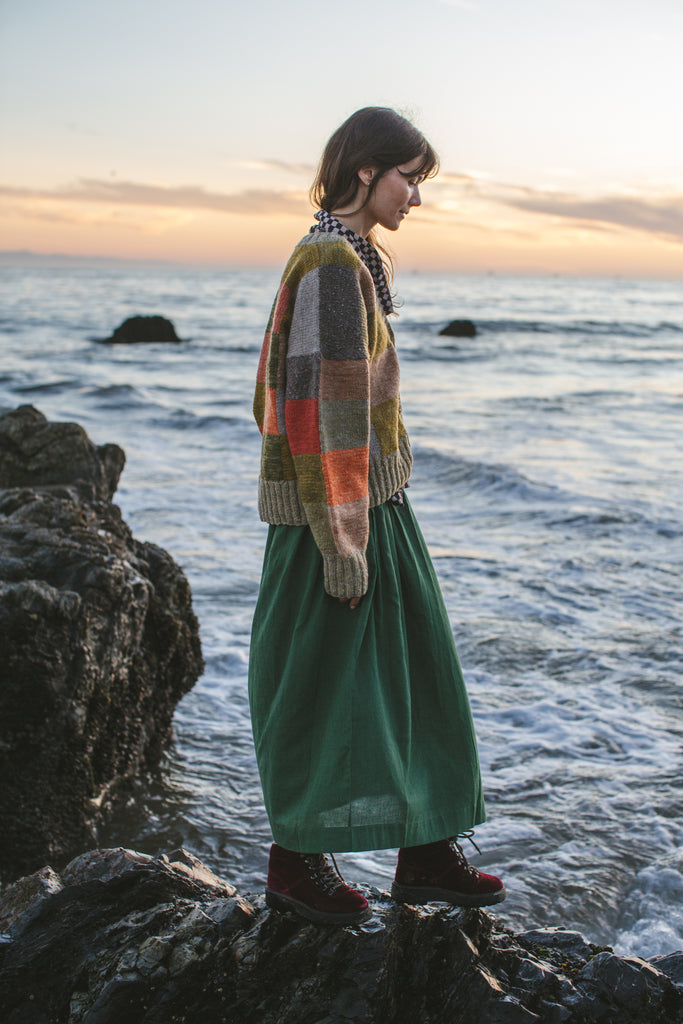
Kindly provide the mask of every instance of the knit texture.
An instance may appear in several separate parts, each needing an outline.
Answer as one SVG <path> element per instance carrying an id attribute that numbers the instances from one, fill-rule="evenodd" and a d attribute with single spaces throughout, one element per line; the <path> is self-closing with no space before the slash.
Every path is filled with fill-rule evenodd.
<path id="1" fill-rule="evenodd" d="M 318 231 L 338 234 L 348 240 L 372 275 L 379 301 L 387 316 L 395 312 L 392 298 L 379 250 L 367 239 L 348 228 L 333 215 L 322 209 L 315 214 L 316 224 L 309 229 L 311 233 Z"/>
<path id="2" fill-rule="evenodd" d="M 386 501 L 408 481 L 412 463 L 410 444 L 401 418 L 398 363 L 392 330 L 378 304 L 372 276 L 349 242 L 337 234 L 315 232 L 301 240 L 288 262 L 269 319 L 258 368 L 254 414 L 263 438 L 259 487 L 259 514 L 264 522 L 296 526 L 309 525 L 323 558 L 325 590 L 334 597 L 363 596 L 368 586 L 366 554 L 369 509 Z"/>

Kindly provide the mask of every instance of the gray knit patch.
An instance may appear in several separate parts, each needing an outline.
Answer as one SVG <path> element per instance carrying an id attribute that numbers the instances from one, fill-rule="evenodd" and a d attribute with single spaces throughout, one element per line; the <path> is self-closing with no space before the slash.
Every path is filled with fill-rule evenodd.
<path id="1" fill-rule="evenodd" d="M 387 315 L 394 313 L 394 307 L 384 268 L 380 254 L 373 244 L 367 239 L 346 227 L 336 217 L 324 210 L 320 210 L 314 215 L 318 223 L 312 226 L 309 233 L 322 232 L 338 234 L 348 240 L 372 275 L 378 299 Z"/>

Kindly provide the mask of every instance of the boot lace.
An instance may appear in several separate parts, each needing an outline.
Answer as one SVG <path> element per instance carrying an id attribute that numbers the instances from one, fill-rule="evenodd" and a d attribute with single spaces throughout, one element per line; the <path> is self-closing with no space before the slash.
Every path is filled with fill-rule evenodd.
<path id="1" fill-rule="evenodd" d="M 303 854 L 302 858 L 308 870 L 311 880 L 326 894 L 333 895 L 337 890 L 346 885 L 340 873 L 333 855 L 330 855 L 334 864 L 334 869 L 324 854 Z"/>
<path id="2" fill-rule="evenodd" d="M 479 870 L 468 862 L 459 840 L 467 840 L 474 846 L 478 853 L 482 854 L 480 849 L 474 840 L 473 836 L 474 834 L 473 830 L 467 830 L 451 838 L 447 841 L 462 867 L 473 880 L 479 878 Z"/>

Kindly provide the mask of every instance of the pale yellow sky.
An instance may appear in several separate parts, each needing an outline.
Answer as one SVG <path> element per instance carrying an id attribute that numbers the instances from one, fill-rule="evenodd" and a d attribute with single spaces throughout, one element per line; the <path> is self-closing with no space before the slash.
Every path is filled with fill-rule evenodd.
<path id="1" fill-rule="evenodd" d="M 307 191 L 323 142 L 340 121 L 358 107 L 371 103 L 395 106 L 414 118 L 442 155 L 442 175 L 423 187 L 423 205 L 389 241 L 400 269 L 439 269 L 683 277 L 683 134 L 678 129 L 683 91 L 683 8 L 677 0 L 652 0 L 646 5 L 625 0 L 427 0 L 417 8 L 406 0 L 348 1 L 341 26 L 337 8 L 308 0 L 235 6 L 220 0 L 121 0 L 115 9 L 81 0 L 9 0 L 0 10 L 0 114 L 5 145 L 0 163 L 0 248 L 186 262 L 279 265 L 312 221 Z"/>

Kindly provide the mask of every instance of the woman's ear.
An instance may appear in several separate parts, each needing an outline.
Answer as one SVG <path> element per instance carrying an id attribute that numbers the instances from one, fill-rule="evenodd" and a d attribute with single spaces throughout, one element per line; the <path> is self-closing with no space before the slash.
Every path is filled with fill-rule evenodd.
<path id="1" fill-rule="evenodd" d="M 368 166 L 361 167 L 358 172 L 358 177 L 362 185 L 366 187 L 370 186 L 377 172 L 377 167 L 374 165 L 366 165 Z"/>

